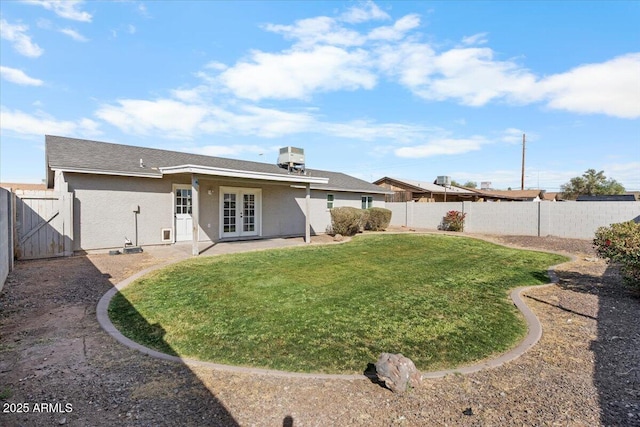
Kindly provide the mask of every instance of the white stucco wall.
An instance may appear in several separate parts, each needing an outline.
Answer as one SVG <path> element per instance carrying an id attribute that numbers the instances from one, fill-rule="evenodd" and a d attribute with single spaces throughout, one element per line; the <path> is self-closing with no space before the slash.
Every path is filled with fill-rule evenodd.
<path id="1" fill-rule="evenodd" d="M 133 207 L 139 205 L 139 211 L 137 215 L 138 245 L 161 244 L 161 229 L 173 227 L 173 204 L 172 181 L 168 179 L 158 179 L 66 173 L 66 179 L 70 189 L 74 194 L 74 251 L 83 250 L 122 247 L 126 236 L 135 244 L 136 229 Z"/>
<path id="2" fill-rule="evenodd" d="M 68 190 L 74 193 L 74 251 L 123 247 L 125 236 L 135 244 L 135 218 L 137 218 L 138 236 L 137 242 L 140 246 L 162 244 L 162 228 L 174 228 L 174 184 L 191 185 L 190 177 L 176 175 L 160 179 L 65 173 L 64 180 L 55 182 L 57 187 L 68 186 Z M 305 188 L 292 188 L 290 184 L 267 183 L 258 181 L 210 179 L 199 177 L 199 241 L 216 241 L 220 239 L 219 211 L 220 207 L 220 187 L 260 188 L 262 192 L 262 214 L 261 237 L 302 236 L 305 232 Z M 361 207 L 361 196 L 371 194 L 312 190 L 310 204 L 312 234 L 325 233 L 331 221 L 326 198 L 327 193 L 334 194 L 334 207 L 345 206 Z M 373 195 L 375 207 L 384 207 L 384 195 Z M 139 213 L 134 217 L 133 206 L 139 206 Z"/>

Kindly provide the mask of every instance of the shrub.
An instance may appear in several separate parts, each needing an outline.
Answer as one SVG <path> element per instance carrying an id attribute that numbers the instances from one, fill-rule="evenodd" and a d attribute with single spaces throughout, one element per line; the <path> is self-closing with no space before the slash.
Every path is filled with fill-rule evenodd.
<path id="1" fill-rule="evenodd" d="M 449 231 L 463 231 L 464 227 L 464 220 L 467 214 L 457 211 L 453 210 L 447 212 L 445 217 L 443 217 L 442 225 L 441 229 Z"/>
<path id="2" fill-rule="evenodd" d="M 613 224 L 606 227 L 600 227 L 596 232 L 593 244 L 597 253 L 600 257 L 604 258 L 610 263 L 619 263 L 623 274 L 626 280 L 633 285 L 640 287 L 640 224 L 633 221 Z"/>
<path id="3" fill-rule="evenodd" d="M 361 231 L 364 225 L 363 219 L 364 212 L 363 210 L 351 207 L 339 207 L 331 209 L 331 222 L 332 232 L 335 234 L 340 234 L 346 236 L 352 236 Z"/>
<path id="4" fill-rule="evenodd" d="M 366 222 L 365 229 L 375 231 L 383 231 L 389 226 L 391 218 L 392 212 L 391 210 L 383 208 L 374 208 L 376 207 L 368 209 L 368 218 Z"/>

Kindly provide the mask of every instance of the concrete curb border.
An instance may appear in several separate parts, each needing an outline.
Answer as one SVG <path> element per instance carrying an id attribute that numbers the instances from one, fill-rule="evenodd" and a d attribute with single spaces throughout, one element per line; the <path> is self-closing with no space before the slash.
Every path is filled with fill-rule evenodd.
<path id="1" fill-rule="evenodd" d="M 112 323 L 108 314 L 108 308 L 113 297 L 121 290 L 125 288 L 139 278 L 152 272 L 184 260 L 184 258 L 163 263 L 143 270 L 120 282 L 104 294 L 99 301 L 96 310 L 97 319 L 100 325 L 106 332 L 123 345 L 158 359 L 185 364 L 189 366 L 202 367 L 229 372 L 263 375 L 288 378 L 325 379 L 358 380 L 375 378 L 375 375 L 355 374 L 351 375 L 343 374 L 300 373 L 220 364 L 175 356 L 160 352 L 144 346 L 124 336 Z M 548 272 L 551 282 L 547 284 L 516 288 L 511 291 L 510 296 L 514 304 L 522 313 L 527 324 L 528 332 L 524 340 L 511 350 L 495 358 L 470 365 L 453 369 L 422 373 L 422 378 L 438 378 L 453 374 L 468 374 L 491 368 L 495 368 L 520 357 L 538 342 L 542 335 L 542 326 L 539 320 L 522 299 L 522 293 L 532 289 L 538 289 L 551 286 L 559 282 L 554 270 L 563 263 L 549 267 Z M 577 259 L 574 255 L 552 251 L 539 251 L 570 257 L 572 262 Z M 441 234 L 439 233 L 412 233 L 412 235 L 419 234 Z M 459 236 L 473 238 L 485 240 L 474 236 Z"/>

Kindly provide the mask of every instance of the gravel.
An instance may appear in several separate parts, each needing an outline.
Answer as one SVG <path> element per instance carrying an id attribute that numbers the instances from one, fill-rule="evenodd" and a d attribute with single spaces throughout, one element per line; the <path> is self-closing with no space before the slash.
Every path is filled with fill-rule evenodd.
<path id="1" fill-rule="evenodd" d="M 640 426 L 640 294 L 622 285 L 619 272 L 596 257 L 588 240 L 510 236 L 475 236 L 503 244 L 575 254 L 576 260 L 558 268 L 559 284 L 527 292 L 526 300 L 543 324 L 543 336 L 539 343 L 521 357 L 498 368 L 471 374 L 424 380 L 420 386 L 400 396 L 369 380 L 315 380 L 224 372 L 157 360 L 120 345 L 99 327 L 94 313 L 98 299 L 114 284 L 144 268 L 165 261 L 168 254 L 150 251 L 140 254 L 113 256 L 98 254 L 51 260 L 18 262 L 0 295 L 0 402 L 8 413 L 0 413 L 0 425 L 15 426 L 65 425 L 74 426 L 153 426 L 157 425 L 230 426 L 311 426 L 344 425 L 364 426 L 485 425 Z M 15 413 L 19 406 L 30 412 Z"/>

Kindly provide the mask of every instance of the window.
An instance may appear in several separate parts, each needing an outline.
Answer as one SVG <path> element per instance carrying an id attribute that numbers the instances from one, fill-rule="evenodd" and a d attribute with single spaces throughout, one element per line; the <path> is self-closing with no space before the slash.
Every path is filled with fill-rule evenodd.
<path id="1" fill-rule="evenodd" d="M 368 209 L 372 207 L 373 205 L 373 197 L 371 196 L 362 196 L 362 209 Z"/>
<path id="2" fill-rule="evenodd" d="M 332 194 L 327 194 L 327 209 L 332 209 L 334 206 L 334 195 Z"/>
<path id="3" fill-rule="evenodd" d="M 192 214 L 192 198 L 191 189 L 176 189 L 176 214 Z"/>

